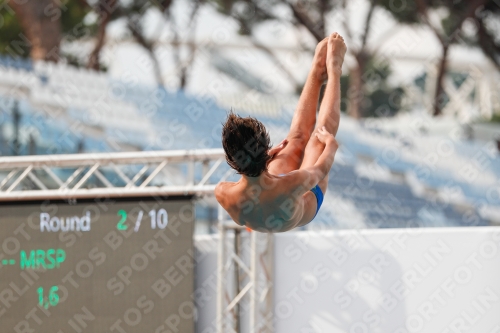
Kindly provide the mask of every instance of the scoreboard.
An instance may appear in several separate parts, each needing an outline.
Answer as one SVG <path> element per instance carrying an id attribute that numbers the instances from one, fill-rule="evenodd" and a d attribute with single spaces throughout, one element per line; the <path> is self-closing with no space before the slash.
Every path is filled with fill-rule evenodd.
<path id="1" fill-rule="evenodd" d="M 88 201 L 75 203 L 53 202 L 1 204 L 0 209 L 0 332 L 27 333 L 40 332 L 44 333 L 107 332 L 115 333 L 134 332 L 149 333 L 194 332 L 193 267 L 194 263 L 193 240 L 194 218 L 194 205 L 188 198 L 171 199 L 162 201 L 145 199 L 123 201 L 109 200 L 105 202 Z"/>

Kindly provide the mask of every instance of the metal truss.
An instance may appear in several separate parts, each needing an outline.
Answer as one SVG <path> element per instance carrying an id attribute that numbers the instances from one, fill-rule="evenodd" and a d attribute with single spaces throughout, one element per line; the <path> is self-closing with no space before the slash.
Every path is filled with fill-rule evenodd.
<path id="1" fill-rule="evenodd" d="M 65 155 L 49 155 L 0 157 L 0 201 L 9 201 L 111 197 L 126 197 L 212 194 L 217 183 L 229 176 L 232 170 L 225 166 L 223 149 L 210 149 L 208 150 L 191 150 L 100 153 Z"/>
<path id="2" fill-rule="evenodd" d="M 493 115 L 495 108 L 500 102 L 498 96 L 492 88 L 497 86 L 498 76 L 489 66 L 480 66 L 468 63 L 465 64 L 455 63 L 449 65 L 448 69 L 465 75 L 467 76 L 457 89 L 450 75 L 445 76 L 443 80 L 443 90 L 447 95 L 449 100 L 441 112 L 445 115 L 451 115 L 467 122 L 474 119 L 479 115 L 488 119 Z M 436 85 L 435 84 L 438 73 L 438 63 L 427 63 L 425 69 L 427 74 L 424 91 L 413 82 L 403 86 L 405 93 L 407 106 L 412 107 L 420 105 L 424 107 L 432 115 Z M 475 95 L 473 99 L 470 98 L 471 94 Z"/>
<path id="3" fill-rule="evenodd" d="M 225 167 L 225 158 L 223 150 L 219 149 L 192 150 L 60 155 L 48 155 L 5 157 L 0 158 L 0 201 L 13 201 L 62 199 L 181 195 L 213 195 L 216 183 L 226 179 L 234 170 Z M 272 304 L 272 276 L 273 240 L 272 235 L 250 232 L 227 219 L 223 208 L 219 206 L 218 290 L 217 295 L 217 333 L 236 332 L 273 333 Z"/>
<path id="4" fill-rule="evenodd" d="M 223 208 L 219 206 L 218 218 L 219 222 L 217 314 L 217 333 L 241 332 L 248 333 L 273 333 L 273 304 L 272 291 L 273 269 L 273 235 L 255 232 L 249 232 L 243 227 L 236 225 L 233 221 L 225 219 L 225 213 Z"/>

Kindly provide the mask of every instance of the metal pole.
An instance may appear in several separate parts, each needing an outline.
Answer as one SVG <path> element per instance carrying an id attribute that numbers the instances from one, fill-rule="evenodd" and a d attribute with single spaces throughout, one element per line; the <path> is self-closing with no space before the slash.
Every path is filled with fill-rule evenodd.
<path id="1" fill-rule="evenodd" d="M 169 164 L 180 163 L 186 163 L 194 161 L 201 161 L 207 159 L 220 159 L 225 157 L 223 149 L 200 149 L 197 150 L 150 151 L 132 152 L 117 152 L 111 153 L 107 152 L 99 153 L 72 154 L 50 155 L 23 156 L 9 157 L 2 157 L 2 165 L 0 165 L 0 169 L 13 168 L 20 168 L 32 165 L 35 167 L 49 166 L 56 167 L 91 166 L 98 162 L 103 165 L 132 164 L 144 164 L 145 161 L 150 164 L 162 162 L 168 160 Z"/>
<path id="2" fill-rule="evenodd" d="M 257 263 L 258 255 L 257 250 L 258 252 L 257 243 L 257 232 L 251 232 L 251 263 L 250 267 L 251 273 L 250 278 L 252 287 L 250 291 L 250 319 L 249 317 L 250 323 L 250 333 L 257 333 L 257 315 L 258 311 L 257 294 L 258 289 L 257 276 Z"/>
<path id="3" fill-rule="evenodd" d="M 33 133 L 30 133 L 29 138 L 28 151 L 28 155 L 36 155 L 37 148 L 36 147 L 36 141 L 34 136 Z"/>
<path id="4" fill-rule="evenodd" d="M 12 113 L 13 121 L 14 132 L 13 145 L 13 155 L 17 156 L 20 155 L 20 146 L 19 135 L 19 131 L 21 116 L 20 111 L 19 113 L 18 103 L 19 102 L 15 101 Z"/>
<path id="5" fill-rule="evenodd" d="M 192 159 L 190 159 L 190 161 L 188 164 L 188 175 L 187 179 L 188 181 L 188 185 L 194 185 L 195 181 L 195 169 L 194 160 Z"/>
<path id="6" fill-rule="evenodd" d="M 224 212 L 222 207 L 218 204 L 218 223 L 219 233 L 218 256 L 218 264 L 217 287 L 217 312 L 216 321 L 217 333 L 224 333 L 224 278 L 225 270 L 224 272 L 225 260 L 225 237 L 224 216 Z"/>
<path id="7" fill-rule="evenodd" d="M 274 315 L 273 306 L 273 293 L 272 287 L 274 280 L 274 234 L 267 234 L 266 253 L 266 288 L 267 295 L 266 293 L 265 307 L 266 311 L 265 316 L 266 325 L 265 332 L 270 333 L 274 333 L 273 313 Z"/>
<path id="8" fill-rule="evenodd" d="M 240 302 L 238 302 L 233 309 L 234 317 L 234 328 L 237 333 L 241 332 L 240 307 Z M 239 244 L 241 237 L 241 230 L 237 229 L 234 229 L 234 251 L 236 256 L 241 258 L 241 253 Z M 241 290 L 240 281 L 240 275 L 239 273 L 240 267 L 237 263 L 234 266 L 234 272 L 235 292 L 235 296 L 239 294 Z"/>

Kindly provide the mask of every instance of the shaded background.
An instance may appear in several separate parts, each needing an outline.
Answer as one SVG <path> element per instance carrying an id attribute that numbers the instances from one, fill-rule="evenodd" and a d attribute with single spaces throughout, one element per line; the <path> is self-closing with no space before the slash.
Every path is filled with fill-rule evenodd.
<path id="1" fill-rule="evenodd" d="M 241 114 L 258 117 L 269 127 L 273 143 L 279 142 L 286 135 L 295 106 L 310 65 L 316 43 L 334 30 L 345 36 L 348 49 L 342 79 L 342 117 L 338 138 L 341 146 L 332 169 L 324 207 L 309 228 L 417 227 L 421 226 L 492 225 L 500 223 L 499 95 L 500 41 L 500 8 L 496 1 L 276 1 L 139 1 L 31 0 L 2 2 L 0 25 L 0 154 L 6 155 L 54 154 L 92 152 L 219 148 L 221 123 L 230 107 Z M 216 205 L 214 199 L 206 198 L 197 205 L 197 233 L 214 232 Z"/>

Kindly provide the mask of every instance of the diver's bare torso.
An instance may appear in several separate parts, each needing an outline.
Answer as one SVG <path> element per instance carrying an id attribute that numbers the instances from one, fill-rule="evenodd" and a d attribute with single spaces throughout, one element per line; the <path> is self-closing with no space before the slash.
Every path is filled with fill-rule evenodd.
<path id="1" fill-rule="evenodd" d="M 287 174 L 278 176 L 265 172 L 259 177 L 251 178 L 242 177 L 239 182 L 223 182 L 218 185 L 215 192 L 218 200 L 235 222 L 260 232 L 283 232 L 306 224 L 313 219 L 316 207 L 316 199 L 313 193 L 302 187 L 297 171 L 293 171 Z"/>

